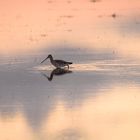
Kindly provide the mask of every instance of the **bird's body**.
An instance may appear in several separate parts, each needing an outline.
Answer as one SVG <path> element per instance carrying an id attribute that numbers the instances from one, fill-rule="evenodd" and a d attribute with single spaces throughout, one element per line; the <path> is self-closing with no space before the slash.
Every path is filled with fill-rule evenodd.
<path id="1" fill-rule="evenodd" d="M 61 68 L 67 66 L 69 69 L 69 65 L 73 63 L 71 62 L 67 62 L 63 60 L 54 60 L 52 56 L 53 55 L 48 55 L 48 57 L 44 59 L 41 63 L 42 63 L 48 59 L 49 58 L 52 65 L 56 67 L 57 68 Z"/>

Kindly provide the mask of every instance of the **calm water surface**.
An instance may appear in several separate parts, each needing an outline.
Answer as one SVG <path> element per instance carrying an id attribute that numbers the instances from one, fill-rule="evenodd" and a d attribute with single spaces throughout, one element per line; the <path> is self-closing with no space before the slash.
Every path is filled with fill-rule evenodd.
<path id="1" fill-rule="evenodd" d="M 65 139 L 72 140 L 92 140 L 93 138 L 98 139 L 127 139 L 140 138 L 139 132 L 140 104 L 140 80 L 139 76 L 140 64 L 133 61 L 131 62 L 122 57 L 111 59 L 112 57 L 105 59 L 106 55 L 102 60 L 103 55 L 98 54 L 99 59 L 83 60 L 79 64 L 78 62 L 80 57 L 84 58 L 86 54 L 80 54 L 83 56 L 76 56 L 78 61 L 70 68 L 70 72 L 67 72 L 61 75 L 55 75 L 54 72 L 51 80 L 49 78 L 54 68 L 49 65 L 49 62 L 46 62 L 46 65 L 40 65 L 39 63 L 44 54 L 34 61 L 36 55 L 20 57 L 18 59 L 4 58 L 0 61 L 2 61 L 0 73 L 1 78 L 0 83 L 1 92 L 0 93 L 0 128 L 1 132 L 0 137 L 3 140 L 13 140 L 24 139 L 25 135 L 27 140 L 43 140 L 47 139 L 54 140 L 54 139 L 61 140 Z M 89 53 L 89 58 L 95 57 L 96 55 Z M 71 56 L 71 60 L 75 56 L 72 52 Z"/>
<path id="2" fill-rule="evenodd" d="M 136 0 L 130 1 L 125 0 L 123 1 L 106 0 L 96 1 L 77 0 L 76 2 L 72 0 L 61 0 L 61 2 L 51 0 L 49 1 L 40 0 L 35 2 L 31 0 L 22 3 L 15 0 L 12 3 L 7 0 L 4 2 L 0 1 L 1 12 L 0 15 L 0 90 L 0 140 L 79 140 L 139 140 L 140 138 L 140 82 L 140 43 L 139 39 L 140 33 L 140 2 Z M 48 60 L 43 64 L 39 63 L 50 53 L 56 58 L 71 61 L 74 63 L 69 70 L 57 71 L 50 64 Z"/>

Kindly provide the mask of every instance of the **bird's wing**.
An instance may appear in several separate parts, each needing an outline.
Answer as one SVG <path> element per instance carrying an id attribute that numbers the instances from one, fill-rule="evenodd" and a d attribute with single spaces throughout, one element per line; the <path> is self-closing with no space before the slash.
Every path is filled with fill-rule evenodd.
<path id="1" fill-rule="evenodd" d="M 54 60 L 58 63 L 68 64 L 72 64 L 72 62 L 68 62 L 63 60 Z"/>
<path id="2" fill-rule="evenodd" d="M 63 60 L 55 60 L 55 62 L 60 63 L 66 64 L 67 62 Z"/>

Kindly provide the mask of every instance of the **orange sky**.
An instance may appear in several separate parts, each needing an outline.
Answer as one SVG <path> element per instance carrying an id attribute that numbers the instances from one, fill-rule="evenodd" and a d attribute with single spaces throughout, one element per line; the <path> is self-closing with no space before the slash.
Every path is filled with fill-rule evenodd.
<path id="1" fill-rule="evenodd" d="M 139 51 L 139 38 L 134 34 L 129 33 L 125 32 L 125 40 L 123 37 L 123 33 L 119 32 L 121 26 L 129 28 L 128 24 L 130 21 L 134 22 L 133 29 L 138 28 L 140 20 L 139 19 L 140 5 L 140 1 L 136 0 L 102 0 L 95 3 L 88 0 L 76 0 L 78 1 L 71 0 L 71 3 L 67 0 L 35 0 L 37 1 L 29 0 L 24 1 L 20 0 L 8 0 L 4 1 L 0 1 L 0 7 L 1 11 L 0 16 L 0 54 L 4 54 L 19 53 L 25 51 L 33 51 L 39 49 L 43 46 L 47 47 L 51 44 L 67 42 L 71 43 L 82 44 L 87 47 L 92 48 L 96 46 L 98 48 L 102 47 L 104 48 L 109 47 L 118 50 L 123 53 L 130 52 L 135 52 Z M 114 19 L 110 16 L 115 13 L 117 17 Z M 120 42 L 120 44 L 116 43 Z M 127 44 L 127 48 L 125 47 Z M 98 39 L 101 38 L 101 40 Z"/>

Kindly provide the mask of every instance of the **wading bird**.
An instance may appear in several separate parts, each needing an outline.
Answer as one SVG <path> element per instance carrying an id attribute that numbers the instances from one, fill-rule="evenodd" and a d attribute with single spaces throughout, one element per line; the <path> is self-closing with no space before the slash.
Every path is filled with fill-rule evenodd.
<path id="1" fill-rule="evenodd" d="M 54 60 L 51 54 L 49 54 L 47 58 L 46 58 L 40 63 L 43 63 L 45 61 L 49 58 L 52 65 L 56 67 L 57 68 L 61 68 L 67 66 L 69 70 L 69 65 L 73 63 L 71 62 L 67 62 L 63 60 Z"/>

